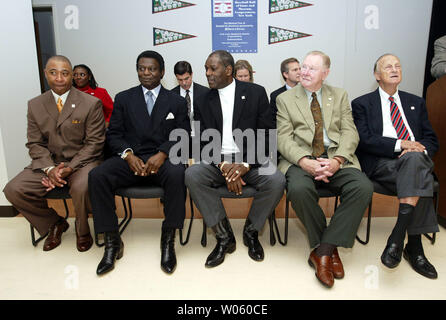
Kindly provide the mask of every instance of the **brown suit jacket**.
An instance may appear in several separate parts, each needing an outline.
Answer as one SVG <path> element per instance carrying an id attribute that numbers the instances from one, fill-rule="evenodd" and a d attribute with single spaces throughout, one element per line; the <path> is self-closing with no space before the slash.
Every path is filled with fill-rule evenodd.
<path id="1" fill-rule="evenodd" d="M 27 118 L 28 124 L 27 135 L 28 141 L 26 145 L 32 161 L 29 167 L 34 170 L 41 169 L 64 162 L 66 166 L 70 167 L 75 171 L 92 162 L 102 159 L 105 139 L 105 123 L 100 100 L 72 87 L 67 98 L 61 113 L 59 114 L 55 100 L 51 90 L 30 100 L 28 104 L 28 111 Z"/>

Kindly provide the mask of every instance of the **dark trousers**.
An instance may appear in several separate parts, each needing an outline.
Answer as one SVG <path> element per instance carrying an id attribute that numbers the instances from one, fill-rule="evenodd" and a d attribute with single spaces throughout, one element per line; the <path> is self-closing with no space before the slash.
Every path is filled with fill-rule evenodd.
<path id="1" fill-rule="evenodd" d="M 317 247 L 320 243 L 326 243 L 347 248 L 352 248 L 358 228 L 365 211 L 371 200 L 373 192 L 373 185 L 363 172 L 354 168 L 347 168 L 338 170 L 333 176 L 329 178 L 329 183 L 315 181 L 313 176 L 298 166 L 294 165 L 288 169 L 286 174 L 287 184 L 287 199 L 291 201 L 291 204 L 298 217 L 306 228 L 311 248 Z M 331 219 L 330 224 L 327 226 L 325 214 L 318 204 L 319 198 L 317 187 L 323 186 L 340 195 L 341 202 Z"/>
<path id="2" fill-rule="evenodd" d="M 433 166 L 432 160 L 426 155 L 420 152 L 408 152 L 400 158 L 394 159 L 389 159 L 383 158 L 378 160 L 376 169 L 369 178 L 376 181 L 392 192 L 396 194 L 399 199 L 409 197 L 420 197 L 414 211 L 408 227 L 408 234 L 413 235 L 418 234 L 438 232 L 439 230 L 433 202 L 433 185 L 434 179 L 432 174 Z"/>
<path id="3" fill-rule="evenodd" d="M 134 175 L 126 161 L 117 156 L 113 156 L 90 172 L 88 183 L 95 228 L 95 233 L 118 231 L 119 227 L 116 214 L 115 197 L 115 190 L 122 187 L 127 187 L 137 185 L 154 185 L 161 186 L 164 190 L 164 208 L 165 220 L 163 221 L 162 228 L 175 228 L 182 229 L 185 216 L 185 212 L 186 188 L 184 182 L 185 165 L 174 165 L 167 159 L 159 169 L 157 174 L 144 177 Z"/>

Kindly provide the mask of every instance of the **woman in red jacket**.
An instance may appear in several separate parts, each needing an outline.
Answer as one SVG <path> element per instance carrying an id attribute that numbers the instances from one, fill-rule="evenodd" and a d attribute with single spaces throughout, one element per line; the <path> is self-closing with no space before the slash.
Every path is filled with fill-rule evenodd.
<path id="1" fill-rule="evenodd" d="M 106 127 L 108 127 L 110 119 L 113 109 L 113 101 L 106 89 L 98 87 L 95 79 L 90 68 L 84 64 L 80 64 L 73 67 L 73 86 L 79 90 L 94 96 L 101 100 L 103 105 L 103 112 L 106 124 Z"/>

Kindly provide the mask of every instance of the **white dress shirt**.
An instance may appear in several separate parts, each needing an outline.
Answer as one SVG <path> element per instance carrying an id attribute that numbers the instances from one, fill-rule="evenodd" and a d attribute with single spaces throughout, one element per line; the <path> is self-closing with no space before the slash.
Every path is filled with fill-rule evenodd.
<path id="1" fill-rule="evenodd" d="M 218 90 L 222 110 L 223 120 L 222 145 L 221 154 L 231 154 L 240 152 L 233 138 L 232 130 L 233 114 L 235 98 L 235 81 L 231 81 L 233 82 L 224 88 Z"/>
<path id="2" fill-rule="evenodd" d="M 393 125 L 391 118 L 390 106 L 391 102 L 389 100 L 390 95 L 385 92 L 380 86 L 379 88 L 379 92 L 381 100 L 382 113 L 383 121 L 383 134 L 382 132 L 383 137 L 386 137 L 398 139 L 395 145 L 394 152 L 401 152 L 401 140 L 398 138 L 395 127 Z M 410 139 L 411 141 L 415 141 L 414 135 L 408 123 L 404 113 L 404 109 L 402 108 L 402 104 L 397 90 L 393 95 L 394 100 L 397 105 L 404 123 L 409 133 Z"/>
<path id="3" fill-rule="evenodd" d="M 52 93 L 56 103 L 57 104 L 59 98 L 61 98 L 63 106 L 64 105 L 65 105 L 66 100 L 69 94 L 70 90 L 69 90 L 63 94 L 59 96 L 60 95 L 56 94 L 52 89 L 51 91 Z"/>

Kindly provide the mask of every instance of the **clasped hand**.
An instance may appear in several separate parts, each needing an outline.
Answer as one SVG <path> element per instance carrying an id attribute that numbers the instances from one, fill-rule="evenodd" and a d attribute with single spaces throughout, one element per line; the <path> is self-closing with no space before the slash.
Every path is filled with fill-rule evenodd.
<path id="1" fill-rule="evenodd" d="M 234 163 L 233 164 L 229 163 L 225 163 L 221 169 L 221 163 L 220 166 L 222 173 L 226 180 L 227 187 L 229 192 L 233 192 L 237 195 L 242 195 L 242 187 L 246 185 L 242 178 L 249 170 L 242 164 Z"/>
<path id="2" fill-rule="evenodd" d="M 69 167 L 65 167 L 65 164 L 62 162 L 47 173 L 47 177 L 43 177 L 42 180 L 42 184 L 46 187 L 47 187 L 46 191 L 50 191 L 56 187 L 62 187 L 67 184 L 67 181 L 64 179 L 68 176 L 73 172 L 73 169 Z"/>
<path id="3" fill-rule="evenodd" d="M 426 148 L 425 147 L 425 146 L 420 143 L 416 141 L 404 140 L 402 140 L 401 143 L 401 147 L 402 151 L 400 155 L 398 156 L 399 158 L 403 156 L 405 154 L 409 152 L 424 152 Z"/>
<path id="4" fill-rule="evenodd" d="M 335 174 L 339 170 L 340 166 L 339 162 L 333 159 L 321 158 L 314 159 L 302 158 L 299 162 L 299 166 L 304 170 L 309 173 L 313 176 L 315 180 L 324 182 L 329 184 L 329 178 Z"/>
<path id="5" fill-rule="evenodd" d="M 125 159 L 127 162 L 131 170 L 135 175 L 144 176 L 152 175 L 153 174 L 157 174 L 159 169 L 167 158 L 167 155 L 163 152 L 159 152 L 148 159 L 146 163 L 143 162 L 143 160 L 133 154 L 129 154 Z"/>

